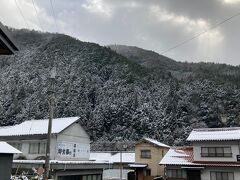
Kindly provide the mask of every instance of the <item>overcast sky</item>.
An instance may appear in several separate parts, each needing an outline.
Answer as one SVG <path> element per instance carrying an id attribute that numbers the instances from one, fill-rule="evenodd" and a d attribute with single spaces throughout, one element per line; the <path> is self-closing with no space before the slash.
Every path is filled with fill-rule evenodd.
<path id="1" fill-rule="evenodd" d="M 54 11 L 52 11 L 50 0 L 4 0 L 0 0 L 0 21 L 6 25 L 17 28 L 29 28 L 43 31 L 58 32 L 73 36 L 83 41 L 88 41 L 98 43 L 101 45 L 118 44 L 137 46 L 146 49 L 153 50 L 160 53 L 195 35 L 211 28 L 221 21 L 230 17 L 240 12 L 240 0 L 52 0 L 53 7 Z M 202 36 L 180 47 L 166 53 L 165 55 L 179 61 L 192 61 L 190 62 L 208 61 L 236 65 L 240 65 L 240 15 L 212 30 Z M 18 8 L 19 7 L 25 19 L 25 22 Z M 37 13 L 32 5 L 34 1 Z"/>

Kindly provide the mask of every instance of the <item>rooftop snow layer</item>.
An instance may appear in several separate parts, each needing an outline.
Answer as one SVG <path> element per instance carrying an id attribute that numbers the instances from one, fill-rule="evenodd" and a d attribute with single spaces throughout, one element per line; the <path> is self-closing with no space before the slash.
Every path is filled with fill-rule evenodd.
<path id="1" fill-rule="evenodd" d="M 188 166 L 184 168 L 198 167 L 200 166 L 204 167 L 208 166 L 213 167 L 240 167 L 240 163 L 236 161 L 228 162 L 224 161 L 220 159 L 219 161 L 213 161 L 209 160 L 205 161 L 194 161 L 193 151 L 193 147 L 177 147 L 175 148 L 171 148 L 159 163 L 161 165 L 175 165 L 183 167 L 186 166 Z"/>
<path id="2" fill-rule="evenodd" d="M 199 129 L 195 129 L 192 131 L 187 139 L 189 141 L 216 141 L 233 140 L 240 140 L 240 127 L 235 127 L 237 128 L 211 128 Z"/>
<path id="3" fill-rule="evenodd" d="M 0 154 L 20 154 L 21 152 L 7 143 L 2 141 L 0 141 Z"/>
<path id="4" fill-rule="evenodd" d="M 119 153 L 109 152 L 91 152 L 90 155 L 90 160 L 101 161 L 109 162 L 114 163 L 119 163 L 120 161 L 120 153 L 118 152 Z M 133 152 L 122 152 L 122 162 L 125 163 L 134 163 L 135 161 L 135 153 Z"/>
<path id="5" fill-rule="evenodd" d="M 44 119 L 42 120 L 33 120 L 25 121 L 20 124 L 14 125 L 15 126 L 10 126 L 0 127 L 0 136 L 15 136 L 30 135 L 34 135 L 47 134 L 48 128 L 48 119 Z M 80 118 L 78 117 L 68 117 L 66 118 L 61 118 L 53 119 L 52 124 L 52 133 L 56 134 L 59 133 L 66 128 L 75 122 Z"/>
<path id="6" fill-rule="evenodd" d="M 164 147 L 169 148 L 171 147 L 158 141 L 154 139 L 148 138 L 143 138 L 143 142 L 145 140 L 146 141 L 156 145 L 160 147 Z M 140 140 L 140 142 L 141 142 L 141 141 Z"/>
<path id="7" fill-rule="evenodd" d="M 163 158 L 160 163 L 160 164 L 169 165 L 193 165 L 192 161 L 192 157 L 190 153 L 192 152 L 192 148 L 188 147 L 190 148 L 175 148 L 169 149 L 169 150 Z"/>

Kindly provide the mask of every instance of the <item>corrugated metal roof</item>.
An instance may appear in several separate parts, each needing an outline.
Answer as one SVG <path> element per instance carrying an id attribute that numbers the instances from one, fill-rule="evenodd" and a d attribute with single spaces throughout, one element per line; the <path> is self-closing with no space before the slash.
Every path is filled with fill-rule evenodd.
<path id="1" fill-rule="evenodd" d="M 20 124 L 14 125 L 15 126 L 10 126 L 0 127 L 0 136 L 14 136 L 33 135 L 38 135 L 47 134 L 48 128 L 48 119 L 44 119 L 42 120 L 33 120 L 25 121 Z M 59 133 L 75 122 L 80 118 L 78 117 L 67 117 L 65 118 L 61 118 L 53 119 L 52 124 L 52 132 L 53 134 L 57 134 Z"/>
<path id="2" fill-rule="evenodd" d="M 199 129 L 195 129 L 192 131 L 187 139 L 189 141 L 216 141 L 233 140 L 240 140 L 240 127 L 235 127 L 237 128 L 211 128 Z"/>
<path id="3" fill-rule="evenodd" d="M 7 143 L 3 141 L 0 141 L 0 154 L 18 154 L 23 153 L 21 152 Z"/>

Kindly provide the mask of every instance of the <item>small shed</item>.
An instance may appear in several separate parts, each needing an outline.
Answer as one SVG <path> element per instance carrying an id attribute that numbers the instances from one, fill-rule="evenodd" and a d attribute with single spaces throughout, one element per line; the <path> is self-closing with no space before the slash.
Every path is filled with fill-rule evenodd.
<path id="1" fill-rule="evenodd" d="M 0 141 L 0 174 L 1 180 L 9 180 L 11 175 L 12 165 L 13 159 L 13 155 L 16 154 L 21 153 L 21 152 L 7 143 L 3 141 Z"/>

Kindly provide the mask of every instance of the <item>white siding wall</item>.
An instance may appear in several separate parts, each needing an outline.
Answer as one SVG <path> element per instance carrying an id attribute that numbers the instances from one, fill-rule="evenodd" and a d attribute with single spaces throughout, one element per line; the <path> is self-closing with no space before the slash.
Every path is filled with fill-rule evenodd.
<path id="1" fill-rule="evenodd" d="M 210 180 L 210 172 L 213 171 L 228 172 L 233 172 L 234 174 L 234 180 L 240 180 L 240 168 L 235 168 L 219 167 L 208 167 L 204 169 L 201 174 L 201 180 Z"/>
<path id="2" fill-rule="evenodd" d="M 27 159 L 32 160 L 40 156 L 45 156 L 45 154 L 29 154 L 29 149 L 30 143 L 45 142 L 48 140 L 44 139 L 42 140 L 26 140 L 10 141 L 7 142 L 11 143 L 15 142 L 17 143 L 21 143 L 22 145 L 22 149 L 20 151 L 23 153 L 21 154 L 16 154 L 14 155 L 14 159 L 16 159 L 21 156 L 25 156 Z M 53 155 L 55 154 L 56 137 L 52 137 L 54 138 L 51 138 L 50 157 L 52 159 L 54 159 Z"/>
<path id="3" fill-rule="evenodd" d="M 78 123 L 74 123 L 62 132 L 56 136 L 55 134 L 51 139 L 50 155 L 50 159 L 65 160 L 89 160 L 90 154 L 90 139 L 88 135 L 85 131 Z M 73 158 L 61 156 L 60 157 L 57 153 L 57 144 L 59 143 L 74 144 L 74 143 L 85 148 L 81 148 L 87 152 L 83 152 L 77 153 L 81 155 L 80 156 Z M 28 140 L 10 141 L 7 142 L 11 143 L 15 142 L 18 143 L 22 143 L 22 154 L 16 155 L 14 155 L 14 159 L 18 158 L 20 156 L 25 156 L 27 159 L 32 160 L 40 156 L 45 156 L 45 154 L 29 154 L 29 143 L 34 142 L 41 142 L 45 141 L 46 143 L 46 139 L 42 140 Z"/>
<path id="4" fill-rule="evenodd" d="M 61 160 L 89 160 L 90 154 L 90 139 L 88 135 L 85 131 L 78 123 L 74 123 L 69 127 L 57 136 L 57 141 L 55 155 L 54 155 L 56 159 Z M 82 147 L 83 151 L 82 154 L 80 151 L 80 156 L 74 158 L 72 157 L 67 157 L 61 156 L 57 154 L 57 145 L 58 143 L 75 144 Z"/>
<path id="5" fill-rule="evenodd" d="M 217 141 L 207 142 L 203 141 L 205 142 L 193 142 L 194 160 L 195 161 L 229 161 L 237 161 L 236 156 L 240 154 L 239 146 L 238 143 L 240 143 L 240 142 L 234 141 Z M 231 146 L 232 152 L 232 157 L 201 157 L 201 147 L 224 147 L 227 146 Z"/>

